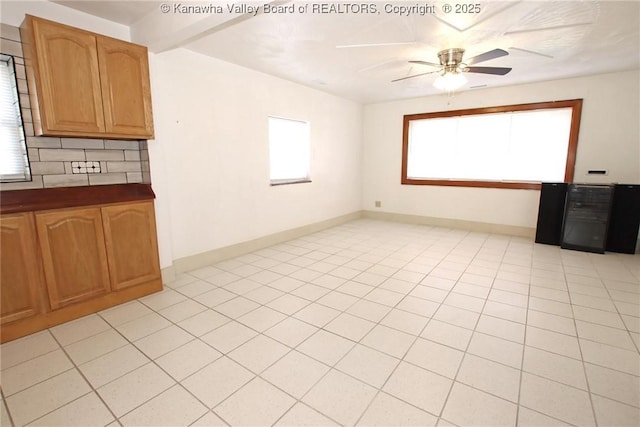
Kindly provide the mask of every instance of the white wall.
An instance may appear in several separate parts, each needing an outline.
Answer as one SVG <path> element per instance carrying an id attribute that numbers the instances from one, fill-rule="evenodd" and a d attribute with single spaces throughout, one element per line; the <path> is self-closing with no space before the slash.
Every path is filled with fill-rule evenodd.
<path id="1" fill-rule="evenodd" d="M 443 95 L 394 102 L 371 104 L 364 107 L 363 209 L 369 210 L 526 227 L 536 227 L 539 191 L 521 190 L 401 185 L 401 156 L 403 115 L 418 113 L 512 104 L 584 98 L 574 182 L 601 182 L 640 183 L 640 136 L 638 120 L 640 116 L 640 72 L 632 71 L 498 88 L 462 92 L 450 97 Z M 607 169 L 609 176 L 587 176 L 588 169 Z M 382 208 L 374 208 L 374 200 L 382 201 Z"/>
<path id="2" fill-rule="evenodd" d="M 362 109 L 361 105 L 306 87 L 182 49 L 150 56 L 150 64 L 156 140 L 149 143 L 152 183 L 157 196 L 158 223 L 162 267 L 169 265 L 170 261 L 358 211 L 361 207 Z M 312 154 L 310 183 L 270 187 L 269 182 L 267 115 L 274 115 L 310 121 Z"/>
<path id="3" fill-rule="evenodd" d="M 152 184 L 156 197 L 156 211 L 161 267 L 169 267 L 174 260 L 355 212 L 361 210 L 362 106 L 328 94 L 188 51 L 181 49 L 149 57 L 156 140 L 149 141 Z M 271 187 L 269 183 L 267 129 L 267 114 L 310 121 L 312 150 L 311 183 Z M 125 40 L 130 40 L 128 27 L 70 9 L 48 1 L 1 1 L 0 6 L 0 22 L 19 27 L 26 13 Z"/>
<path id="4" fill-rule="evenodd" d="M 0 22 L 12 26 L 19 27 L 24 19 L 25 14 L 29 14 L 72 26 L 123 40 L 130 40 L 130 34 L 129 27 L 72 9 L 49 1 L 41 0 L 30 0 L 12 1 L 2 0 L 0 3 Z"/>

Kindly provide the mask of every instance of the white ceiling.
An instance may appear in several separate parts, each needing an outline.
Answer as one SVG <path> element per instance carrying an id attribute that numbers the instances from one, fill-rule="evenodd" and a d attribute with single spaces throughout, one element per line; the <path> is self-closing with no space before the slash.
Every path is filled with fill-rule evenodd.
<path id="1" fill-rule="evenodd" d="M 226 12 L 227 2 L 181 2 L 182 5 L 221 5 L 225 10 L 224 14 L 187 14 L 171 11 L 163 15 L 159 9 L 162 2 L 136 1 L 123 2 L 103 1 L 56 1 L 63 5 L 130 26 L 133 40 L 149 46 L 152 52 L 181 47 L 362 102 L 384 101 L 439 93 L 432 84 L 437 75 L 433 74 L 392 83 L 393 79 L 435 70 L 429 66 L 410 64 L 408 60 L 421 60 L 438 63 L 437 52 L 445 48 L 458 47 L 466 49 L 465 59 L 499 47 L 508 51 L 508 56 L 478 64 L 482 66 L 513 67 L 511 74 L 500 76 L 467 73 L 468 83 L 460 90 L 516 84 L 631 69 L 640 67 L 640 1 L 478 1 L 481 12 L 477 14 L 443 13 L 443 7 L 456 2 L 438 0 L 431 2 L 374 2 L 377 13 L 310 13 L 314 5 L 322 2 L 299 1 L 281 2 L 282 6 L 295 8 L 295 13 L 260 13 L 256 15 Z M 403 16 L 385 11 L 385 4 L 395 6 L 430 5 L 435 14 Z M 246 4 L 259 7 L 263 2 L 251 1 Z M 299 12 L 306 3 L 310 12 Z M 165 2 L 173 6 L 179 2 Z"/>
<path id="2" fill-rule="evenodd" d="M 96 16 L 115 22 L 129 26 L 150 13 L 158 10 L 160 2 L 154 1 L 136 0 L 126 1 L 94 0 L 50 0 L 50 1 Z"/>

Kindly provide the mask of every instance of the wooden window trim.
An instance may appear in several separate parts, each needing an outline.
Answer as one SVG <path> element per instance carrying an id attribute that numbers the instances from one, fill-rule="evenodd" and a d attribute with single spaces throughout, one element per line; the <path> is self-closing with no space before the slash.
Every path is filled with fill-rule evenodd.
<path id="1" fill-rule="evenodd" d="M 540 190 L 541 182 L 516 182 L 502 181 L 423 179 L 412 179 L 407 177 L 409 124 L 413 120 L 461 116 L 532 110 L 562 108 L 572 108 L 572 114 L 564 182 L 571 183 L 574 176 L 576 156 L 583 99 L 568 100 L 499 106 L 417 114 L 405 115 L 403 123 L 402 166 L 401 185 L 424 185 L 470 187 Z"/>

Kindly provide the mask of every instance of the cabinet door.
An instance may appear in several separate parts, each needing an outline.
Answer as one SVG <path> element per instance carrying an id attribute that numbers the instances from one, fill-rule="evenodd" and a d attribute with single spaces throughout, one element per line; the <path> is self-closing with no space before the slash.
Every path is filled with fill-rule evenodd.
<path id="1" fill-rule="evenodd" d="M 40 304 L 38 296 L 41 283 L 41 277 L 36 246 L 35 228 L 32 215 L 28 213 L 9 215 L 0 218 L 0 289 L 1 301 L 0 324 L 6 323 L 33 316 L 40 312 Z"/>
<path id="2" fill-rule="evenodd" d="M 96 37 L 91 33 L 49 21 L 31 18 L 37 62 L 37 86 L 40 98 L 40 114 L 44 134 L 57 131 L 88 132 L 105 132 L 104 117 L 96 47 Z"/>
<path id="3" fill-rule="evenodd" d="M 112 289 L 117 290 L 147 282 L 160 277 L 160 273 L 153 202 L 143 202 L 122 205 L 110 206 L 102 208 L 102 212 Z"/>
<path id="4" fill-rule="evenodd" d="M 36 213 L 36 221 L 45 274 L 45 279 L 48 290 L 50 303 L 52 309 L 58 308 L 110 292 L 109 277 L 100 208 L 86 208 Z"/>
<path id="5" fill-rule="evenodd" d="M 106 133 L 129 135 L 148 139 L 153 137 L 153 126 L 147 50 L 145 47 L 106 37 L 97 36 L 97 46 L 105 119 Z"/>

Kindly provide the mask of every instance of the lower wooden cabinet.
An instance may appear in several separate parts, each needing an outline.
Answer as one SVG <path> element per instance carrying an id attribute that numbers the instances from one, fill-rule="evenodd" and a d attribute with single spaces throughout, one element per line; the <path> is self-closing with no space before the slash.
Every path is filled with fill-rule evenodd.
<path id="1" fill-rule="evenodd" d="M 153 199 L 129 202 L 17 213 L 0 216 L 0 297 L 1 343 L 161 290 L 162 284 L 159 264 Z"/>
<path id="2" fill-rule="evenodd" d="M 0 296 L 1 304 L 0 324 L 4 324 L 35 316 L 41 312 L 42 308 L 39 296 L 41 293 L 42 277 L 36 244 L 36 236 L 32 213 L 22 213 L 0 217 Z"/>
<path id="3" fill-rule="evenodd" d="M 100 208 L 87 208 L 85 209 L 74 209 L 40 213 L 35 214 L 38 234 L 45 275 L 50 307 L 54 309 L 108 293 L 111 289 Z"/>
<path id="4" fill-rule="evenodd" d="M 142 202 L 106 207 L 102 208 L 102 221 L 104 229 L 106 249 L 109 260 L 109 272 L 111 279 L 111 286 L 113 290 L 119 290 L 146 282 L 157 277 L 159 270 L 158 252 L 156 235 L 155 216 L 152 202 Z"/>

